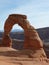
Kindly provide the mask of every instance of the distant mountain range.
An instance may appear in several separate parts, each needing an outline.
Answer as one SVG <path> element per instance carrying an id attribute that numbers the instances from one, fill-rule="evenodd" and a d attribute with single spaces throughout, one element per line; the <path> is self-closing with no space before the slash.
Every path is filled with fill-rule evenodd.
<path id="1" fill-rule="evenodd" d="M 49 27 L 44 27 L 46 28 L 41 28 L 37 29 L 37 33 L 38 32 L 41 39 L 45 41 L 48 41 L 49 43 Z"/>
<path id="2" fill-rule="evenodd" d="M 42 40 L 47 42 L 48 40 L 49 42 L 49 27 L 44 27 L 46 28 L 42 28 L 36 29 L 39 34 L 39 35 Z M 13 39 L 17 39 L 24 40 L 24 30 L 14 29 L 16 30 L 12 30 L 10 34 L 10 35 Z M 4 37 L 3 36 L 3 32 L 1 30 L 0 34 L 0 38 Z"/>

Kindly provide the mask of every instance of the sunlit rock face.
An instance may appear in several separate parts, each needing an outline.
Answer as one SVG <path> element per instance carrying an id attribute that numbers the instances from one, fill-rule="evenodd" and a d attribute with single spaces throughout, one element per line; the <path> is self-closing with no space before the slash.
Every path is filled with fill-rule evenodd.
<path id="1" fill-rule="evenodd" d="M 26 15 L 16 14 L 13 14 L 9 15 L 9 16 L 5 22 L 4 27 L 4 33 L 3 37 L 2 44 L 1 46 L 5 46 L 10 47 L 12 46 L 12 41 L 9 35 L 10 32 L 14 24 L 18 24 L 20 26 L 24 29 L 24 36 L 25 34 L 24 44 L 23 48 L 26 49 L 36 50 L 40 50 L 41 52 L 39 53 L 43 52 L 41 55 L 43 54 L 44 57 L 45 55 L 45 51 L 44 53 L 43 50 L 43 43 L 38 34 L 34 27 L 30 25 L 29 21 L 27 20 L 27 16 Z M 42 47 L 42 51 L 41 49 Z M 38 53 L 40 52 L 36 52 Z"/>

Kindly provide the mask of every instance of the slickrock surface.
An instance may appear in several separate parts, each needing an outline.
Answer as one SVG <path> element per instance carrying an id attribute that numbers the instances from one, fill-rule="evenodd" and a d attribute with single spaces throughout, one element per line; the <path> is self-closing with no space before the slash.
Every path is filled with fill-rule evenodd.
<path id="1" fill-rule="evenodd" d="M 36 54 L 33 54 L 35 53 L 31 50 L 16 50 L 12 48 L 6 47 L 0 47 L 0 65 L 44 65 L 42 64 L 47 65 L 49 65 L 49 60 L 46 58 L 37 58 L 38 56 L 37 52 Z M 35 55 L 35 57 L 33 56 Z M 37 55 L 37 56 L 36 57 L 36 55 Z"/>

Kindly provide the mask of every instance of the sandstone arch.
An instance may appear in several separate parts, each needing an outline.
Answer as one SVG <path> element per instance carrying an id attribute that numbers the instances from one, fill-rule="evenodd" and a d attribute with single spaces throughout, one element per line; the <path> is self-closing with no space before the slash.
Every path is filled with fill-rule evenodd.
<path id="1" fill-rule="evenodd" d="M 4 27 L 4 33 L 2 43 L 3 46 L 7 46 L 8 47 L 12 46 L 12 41 L 9 35 L 10 32 L 14 24 L 17 24 L 21 26 L 24 30 L 25 39 L 24 42 L 24 48 L 33 49 L 38 49 L 43 47 L 42 41 L 39 36 L 37 32 L 34 27 L 30 25 L 29 21 L 27 20 L 27 16 L 26 15 L 16 14 L 13 14 L 9 15 L 9 16 L 6 21 Z"/>
<path id="2" fill-rule="evenodd" d="M 43 43 L 38 34 L 34 27 L 30 25 L 29 21 L 27 20 L 27 16 L 26 15 L 16 14 L 13 14 L 9 15 L 9 16 L 5 22 L 4 27 L 4 32 L 2 42 L 2 44 L 0 44 L 0 47 L 11 47 L 12 45 L 12 40 L 9 35 L 10 32 L 14 24 L 17 24 L 21 26 L 24 30 L 25 39 L 24 40 L 24 44 L 23 48 L 24 48 L 22 52 L 22 53 L 29 54 L 30 57 L 41 58 L 46 57 L 46 55 L 43 48 Z M 30 54 L 30 52 L 31 52 L 31 53 Z M 33 52 L 34 52 L 34 53 L 33 54 Z"/>

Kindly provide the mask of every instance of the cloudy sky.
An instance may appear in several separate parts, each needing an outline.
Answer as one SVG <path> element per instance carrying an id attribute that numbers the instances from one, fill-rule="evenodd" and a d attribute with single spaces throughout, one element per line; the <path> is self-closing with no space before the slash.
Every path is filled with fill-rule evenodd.
<path id="1" fill-rule="evenodd" d="M 29 20 L 31 25 L 32 25 L 36 28 L 47 27 L 49 27 L 49 0 L 0 0 L 0 30 L 4 30 L 3 29 L 5 21 L 7 18 L 9 14 L 15 14 L 13 13 L 18 14 L 23 14 L 27 15 L 28 19 Z M 19 28 L 21 28 L 17 25 L 14 25 L 13 27 L 14 29 Z"/>

